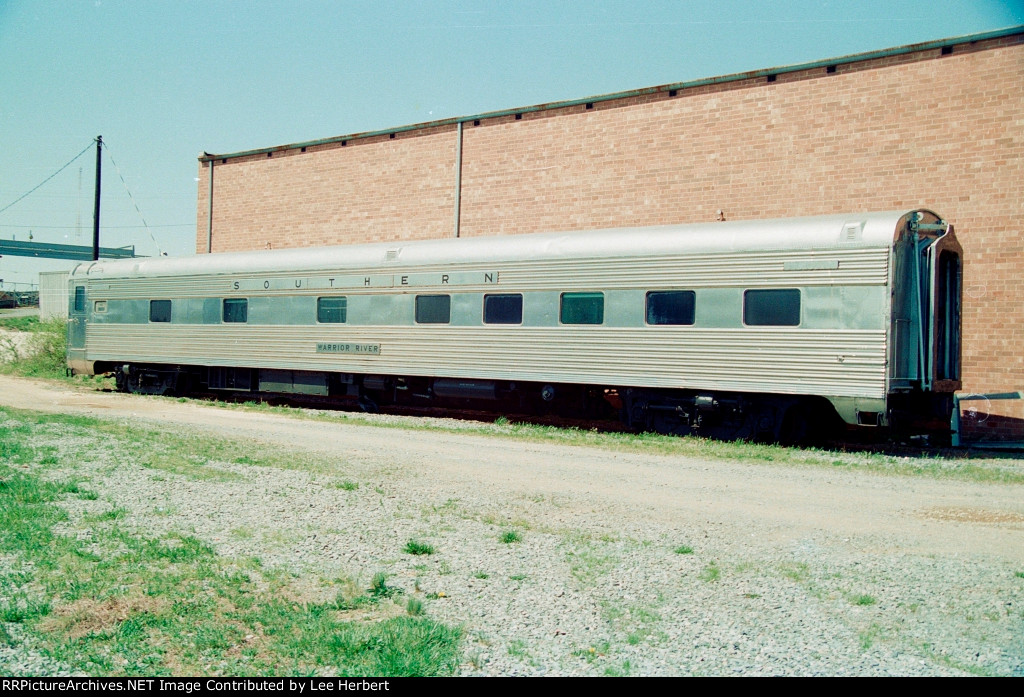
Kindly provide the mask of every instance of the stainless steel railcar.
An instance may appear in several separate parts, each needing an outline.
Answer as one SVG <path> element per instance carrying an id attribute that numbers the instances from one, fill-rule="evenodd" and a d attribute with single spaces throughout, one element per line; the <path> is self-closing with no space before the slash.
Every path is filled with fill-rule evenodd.
<path id="1" fill-rule="evenodd" d="M 77 373 L 115 373 L 120 390 L 149 393 L 201 390 L 305 394 L 356 400 L 367 407 L 384 402 L 493 404 L 499 408 L 560 409 L 581 414 L 616 408 L 630 425 L 670 432 L 739 437 L 794 438 L 833 415 L 849 425 L 943 431 L 948 428 L 953 392 L 960 387 L 961 249 L 950 225 L 928 210 L 599 230 L 583 232 L 393 243 L 83 263 L 70 276 L 68 364 Z"/>

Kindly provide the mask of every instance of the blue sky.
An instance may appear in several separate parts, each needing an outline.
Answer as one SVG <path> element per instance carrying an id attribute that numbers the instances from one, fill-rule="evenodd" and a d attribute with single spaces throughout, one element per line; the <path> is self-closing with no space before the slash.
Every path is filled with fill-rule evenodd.
<path id="1" fill-rule="evenodd" d="M 201 151 L 225 153 L 701 78 L 813 61 L 1024 24 L 1024 0 L 574 0 L 378 0 L 372 3 L 343 0 L 0 0 L 0 210 L 50 176 L 101 134 L 109 147 L 103 163 L 102 245 L 134 244 L 140 254 L 194 252 L 197 157 Z M 0 237 L 91 245 L 94 153 L 91 149 L 44 186 L 0 214 Z M 5 257 L 0 262 L 4 287 L 33 282 L 38 271 L 66 268 L 72 264 Z"/>

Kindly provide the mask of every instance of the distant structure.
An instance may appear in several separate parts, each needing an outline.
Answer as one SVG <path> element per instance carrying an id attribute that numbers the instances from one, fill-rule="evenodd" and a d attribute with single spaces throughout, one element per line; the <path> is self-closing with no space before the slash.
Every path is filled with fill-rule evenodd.
<path id="1" fill-rule="evenodd" d="M 69 273 L 65 271 L 57 271 L 55 272 L 40 272 L 39 277 L 39 306 L 41 319 L 48 319 L 57 317 L 68 318 L 68 303 L 69 299 L 68 282 Z"/>
<path id="2" fill-rule="evenodd" d="M 200 155 L 197 215 L 197 249 L 199 253 L 598 228 L 669 223 L 785 217 L 924 206 L 942 212 L 954 223 L 965 251 L 963 368 L 965 388 L 974 394 L 1024 389 L 1024 239 L 1019 232 L 1024 208 L 1024 26 L 1005 30 L 745 73 L 233 153 Z M 978 438 L 1024 438 L 1024 404 L 1020 401 L 972 402 L 964 424 Z"/>

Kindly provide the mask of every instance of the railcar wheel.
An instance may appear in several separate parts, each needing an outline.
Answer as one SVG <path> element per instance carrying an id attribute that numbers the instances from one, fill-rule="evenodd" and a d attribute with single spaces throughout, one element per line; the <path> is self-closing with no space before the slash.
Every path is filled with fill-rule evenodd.
<path id="1" fill-rule="evenodd" d="M 116 390 L 120 392 L 130 392 L 129 381 L 127 372 L 129 368 L 126 364 L 123 366 L 116 366 L 114 373 Z"/>
<path id="2" fill-rule="evenodd" d="M 165 370 L 136 366 L 126 364 L 115 368 L 115 386 L 120 391 L 135 394 L 142 394 L 163 396 L 177 394 L 180 386 L 186 384 L 178 370 Z"/>

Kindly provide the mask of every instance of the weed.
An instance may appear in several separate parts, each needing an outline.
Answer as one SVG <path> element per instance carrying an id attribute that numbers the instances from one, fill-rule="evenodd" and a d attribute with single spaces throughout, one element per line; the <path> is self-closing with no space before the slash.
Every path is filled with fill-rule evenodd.
<path id="1" fill-rule="evenodd" d="M 522 581 L 528 578 L 528 574 L 518 574 L 509 576 L 509 580 L 516 581 Z"/>
<path id="2" fill-rule="evenodd" d="M 406 611 L 408 615 L 415 616 L 422 615 L 424 611 L 424 607 L 422 602 L 420 599 L 413 597 L 409 597 L 406 606 Z"/>
<path id="3" fill-rule="evenodd" d="M 24 376 L 66 379 L 66 344 L 67 324 L 66 320 L 59 318 L 43 320 L 33 317 L 25 318 L 7 318 L 3 320 L 5 328 L 14 329 L 31 333 L 29 341 L 27 355 L 0 365 L 0 372 Z"/>
<path id="4" fill-rule="evenodd" d="M 673 550 L 675 554 L 686 555 L 693 554 L 694 552 L 693 548 L 686 545 L 682 545 L 677 547 Z"/>
<path id="5" fill-rule="evenodd" d="M 38 326 L 40 322 L 38 316 L 32 315 L 27 316 L 7 317 L 0 318 L 0 328 L 14 331 L 29 332 L 34 331 Z"/>
<path id="6" fill-rule="evenodd" d="M 591 663 L 600 657 L 606 656 L 610 649 L 610 644 L 606 641 L 602 641 L 596 645 L 590 646 L 584 649 L 577 649 L 572 651 L 572 655 L 576 656 L 583 659 L 589 663 Z"/>
<path id="7" fill-rule="evenodd" d="M 369 590 L 371 596 L 378 598 L 386 597 L 390 597 L 396 593 L 397 589 L 387 585 L 386 581 L 387 577 L 383 572 L 376 572 L 371 580 L 371 586 Z"/>
<path id="8" fill-rule="evenodd" d="M 104 512 L 92 515 L 87 515 L 82 519 L 86 522 L 99 523 L 117 521 L 125 518 L 128 514 L 127 510 L 121 507 L 116 507 Z"/>
<path id="9" fill-rule="evenodd" d="M 414 539 L 410 539 L 403 548 L 403 551 L 412 555 L 429 555 L 434 554 L 435 549 L 432 545 L 418 541 Z"/>
<path id="10" fill-rule="evenodd" d="M 359 484 L 355 482 L 349 480 L 345 480 L 335 484 L 336 488 L 341 489 L 347 491 L 353 491 L 359 489 Z"/>
<path id="11" fill-rule="evenodd" d="M 782 565 L 781 572 L 784 577 L 796 583 L 804 583 L 810 578 L 810 570 L 808 564 L 802 563 L 790 563 Z"/>
<path id="12" fill-rule="evenodd" d="M 517 639 L 509 641 L 508 650 L 509 655 L 517 658 L 529 660 L 530 658 L 526 643 L 523 640 Z"/>
<path id="13" fill-rule="evenodd" d="M 507 544 L 522 542 L 522 535 L 517 529 L 509 529 L 502 533 L 499 538 L 502 543 Z"/>
<path id="14" fill-rule="evenodd" d="M 698 577 L 701 580 L 707 582 L 717 582 L 721 576 L 721 571 L 715 562 L 713 561 L 705 567 L 700 573 Z"/>
<path id="15" fill-rule="evenodd" d="M 595 543 L 587 538 L 571 534 L 566 541 L 570 548 L 566 553 L 566 559 L 573 577 L 585 585 L 591 584 L 598 578 L 613 569 L 619 562 L 619 557 L 605 545 Z"/>
<path id="16" fill-rule="evenodd" d="M 863 594 L 855 596 L 851 599 L 852 603 L 859 606 L 867 606 L 875 604 L 877 602 L 875 598 L 870 595 Z"/>
<path id="17" fill-rule="evenodd" d="M 604 674 L 609 677 L 628 677 L 631 673 L 631 662 L 625 659 L 619 667 L 610 666 L 605 669 Z"/>
<path id="18" fill-rule="evenodd" d="M 254 535 L 253 531 L 249 528 L 237 527 L 229 531 L 232 538 L 238 540 L 246 540 L 253 539 Z"/>
<path id="19" fill-rule="evenodd" d="M 1024 579 L 1024 571 L 1018 571 L 1014 573 L 1015 577 Z"/>
<path id="20" fill-rule="evenodd" d="M 485 580 L 489 578 L 489 574 L 482 571 L 478 571 L 473 574 L 474 578 L 478 579 Z"/>
<path id="21" fill-rule="evenodd" d="M 881 626 L 873 622 L 869 627 L 858 632 L 858 636 L 861 648 L 864 650 L 870 649 L 878 638 L 883 634 L 883 630 Z"/>

